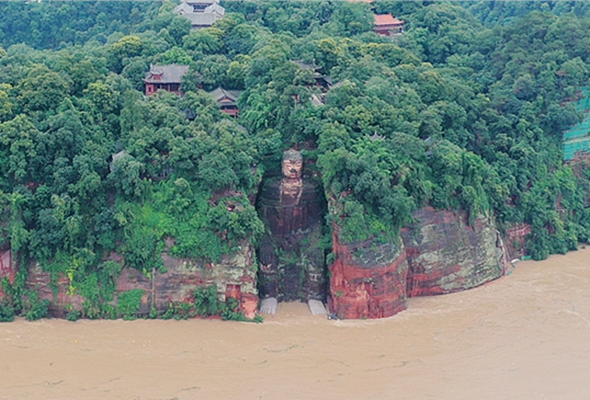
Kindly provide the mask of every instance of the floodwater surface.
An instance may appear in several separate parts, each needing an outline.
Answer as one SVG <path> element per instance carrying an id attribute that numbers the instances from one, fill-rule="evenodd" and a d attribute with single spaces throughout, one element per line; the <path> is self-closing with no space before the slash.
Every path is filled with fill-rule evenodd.
<path id="1" fill-rule="evenodd" d="M 278 313 L 261 324 L 200 320 L 176 321 L 79 321 L 74 323 L 62 320 L 17 321 L 0 325 L 0 399 L 179 399 L 340 399 L 442 399 L 457 400 L 590 399 L 590 248 L 539 262 L 519 262 L 511 275 L 477 289 L 450 295 L 410 300 L 408 310 L 388 319 L 378 320 L 332 321 L 320 316 L 311 316 L 306 305 L 299 303 L 280 304 Z"/>

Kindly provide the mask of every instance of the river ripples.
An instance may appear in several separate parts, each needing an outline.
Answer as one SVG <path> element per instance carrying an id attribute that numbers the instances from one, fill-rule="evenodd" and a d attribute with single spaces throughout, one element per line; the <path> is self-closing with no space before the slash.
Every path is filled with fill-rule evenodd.
<path id="1" fill-rule="evenodd" d="M 63 320 L 17 321 L 0 325 L 0 400 L 25 399 L 333 399 L 392 399 L 401 400 L 442 399 L 457 400 L 590 399 L 590 248 L 538 262 L 527 261 L 518 264 L 511 275 L 471 291 L 436 297 L 410 299 L 408 310 L 388 319 L 376 320 L 333 321 L 309 314 L 306 305 L 299 303 L 280 304 L 278 315 L 266 318 L 262 325 L 208 320 L 170 321 L 80 321 L 73 323 Z"/>

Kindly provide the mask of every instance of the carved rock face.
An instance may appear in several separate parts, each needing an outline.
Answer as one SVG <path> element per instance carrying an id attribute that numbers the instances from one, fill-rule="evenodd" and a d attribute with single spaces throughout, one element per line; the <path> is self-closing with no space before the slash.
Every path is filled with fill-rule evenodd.
<path id="1" fill-rule="evenodd" d="M 326 293 L 326 276 L 325 263 L 321 239 L 323 219 L 323 199 L 321 187 L 315 179 L 302 176 L 303 161 L 301 154 L 295 150 L 288 150 L 283 153 L 282 168 L 282 178 L 275 177 L 265 180 L 259 195 L 258 206 L 259 215 L 267 227 L 268 233 L 259 250 L 259 257 L 261 265 L 258 277 L 260 293 L 264 297 L 273 297 L 280 301 L 287 301 L 317 299 L 324 300 Z"/>
<path id="2" fill-rule="evenodd" d="M 298 179 L 302 177 L 303 162 L 301 154 L 297 151 L 292 149 L 284 152 L 282 162 L 282 173 L 285 178 Z"/>
<path id="3" fill-rule="evenodd" d="M 280 198 L 282 206 L 295 206 L 299 204 L 303 191 L 303 181 L 301 178 L 295 179 L 287 178 L 283 178 L 281 182 L 280 191 Z"/>

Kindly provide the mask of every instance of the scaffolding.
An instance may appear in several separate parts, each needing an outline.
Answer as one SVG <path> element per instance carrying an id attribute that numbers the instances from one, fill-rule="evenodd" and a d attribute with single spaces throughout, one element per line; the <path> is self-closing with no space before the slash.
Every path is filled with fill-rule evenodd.
<path id="1" fill-rule="evenodd" d="M 563 146 L 564 160 L 566 161 L 570 160 L 579 152 L 590 152 L 590 87 L 584 87 L 580 89 L 582 93 L 580 100 L 577 101 L 576 105 L 576 109 L 584 113 L 585 117 L 583 121 L 563 133 Z"/>

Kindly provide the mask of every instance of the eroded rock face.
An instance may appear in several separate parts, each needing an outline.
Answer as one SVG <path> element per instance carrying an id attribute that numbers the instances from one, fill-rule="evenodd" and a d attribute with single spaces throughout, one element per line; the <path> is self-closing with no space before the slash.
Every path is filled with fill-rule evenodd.
<path id="1" fill-rule="evenodd" d="M 240 308 L 246 317 L 253 318 L 256 314 L 258 303 L 256 284 L 256 275 L 252 247 L 244 242 L 236 253 L 222 257 L 219 263 L 202 265 L 193 261 L 173 258 L 166 253 L 161 254 L 167 270 L 164 274 L 154 270 L 150 277 L 132 268 L 123 268 L 115 283 L 115 303 L 118 295 L 129 290 L 140 289 L 144 291 L 141 301 L 141 306 L 138 315 L 148 315 L 153 306 L 157 312 L 162 313 L 169 309 L 169 303 L 189 303 L 194 300 L 193 295 L 196 288 L 216 284 L 222 301 L 229 297 L 236 298 L 240 304 Z M 64 318 L 70 310 L 82 310 L 84 298 L 77 293 L 75 288 L 71 288 L 69 279 L 61 274 L 56 282 L 52 281 L 50 273 L 43 271 L 39 265 L 32 265 L 29 269 L 26 287 L 37 292 L 40 300 L 48 299 L 51 303 L 49 309 L 50 315 Z M 108 259 L 121 263 L 125 262 L 120 255 L 112 254 Z M 6 276 L 2 269 L 0 277 Z"/>
<path id="2" fill-rule="evenodd" d="M 426 207 L 414 213 L 415 223 L 403 229 L 401 234 L 404 242 L 408 265 L 407 293 L 408 297 L 436 295 L 469 289 L 498 278 L 505 273 L 505 256 L 500 236 L 491 218 L 478 218 L 470 225 L 465 212 L 457 212 Z"/>
<path id="3" fill-rule="evenodd" d="M 253 296 L 257 298 L 256 277 L 252 246 L 247 243 L 243 243 L 234 254 L 223 256 L 219 263 L 214 263 L 202 265 L 187 259 L 178 259 L 163 253 L 162 257 L 167 273 L 157 273 L 154 280 L 155 292 L 155 298 L 154 303 L 157 309 L 167 308 L 170 302 L 187 302 L 192 301 L 194 291 L 199 287 L 215 284 L 218 288 L 220 300 L 225 301 L 226 297 L 231 297 L 241 300 L 243 296 L 248 297 Z"/>
<path id="4" fill-rule="evenodd" d="M 505 243 L 507 250 L 510 255 L 510 258 L 519 258 L 525 255 L 526 240 L 528 236 L 531 232 L 531 225 L 523 223 L 519 224 L 515 224 L 506 229 L 505 234 Z"/>
<path id="5" fill-rule="evenodd" d="M 436 295 L 470 289 L 500 277 L 504 274 L 507 260 L 502 240 L 491 219 L 479 217 L 470 225 L 466 213 L 441 210 L 427 207 L 414 212 L 415 223 L 402 229 L 399 243 L 376 244 L 374 240 L 348 245 L 339 244 L 338 235 L 334 233 L 334 252 L 337 258 L 330 267 L 330 310 L 340 318 L 374 318 L 387 317 L 405 309 L 407 297 Z"/>
<path id="6" fill-rule="evenodd" d="M 396 243 L 387 242 L 379 244 L 373 239 L 349 245 L 340 244 L 336 232 L 333 237 L 335 260 L 330 267 L 330 310 L 339 318 L 352 319 L 389 317 L 407 308 L 406 295 L 406 278 L 408 270 L 405 251 L 401 240 Z"/>
<path id="7" fill-rule="evenodd" d="M 62 318 L 66 317 L 70 309 L 78 310 L 82 310 L 84 298 L 70 289 L 70 280 L 62 274 L 58 277 L 56 282 L 53 282 L 50 273 L 42 270 L 39 264 L 33 263 L 29 268 L 25 288 L 34 291 L 38 294 L 38 300 L 47 300 L 50 302 L 49 307 L 49 315 L 55 317 Z"/>
<path id="8" fill-rule="evenodd" d="M 13 284 L 18 269 L 17 264 L 13 259 L 12 251 L 8 249 L 9 250 L 0 251 L 0 280 L 3 278 L 7 278 L 10 283 Z M 4 295 L 3 290 L 0 284 L 0 297 L 1 299 Z"/>
<path id="9" fill-rule="evenodd" d="M 329 296 L 329 307 L 338 317 L 351 319 L 388 317 L 406 309 L 406 297 L 442 294 L 473 288 L 503 275 L 507 264 L 504 247 L 492 220 L 482 217 L 469 224 L 466 213 L 440 210 L 427 207 L 415 212 L 415 223 L 403 229 L 398 242 L 373 239 L 358 243 L 343 244 L 338 241 L 338 227 L 334 228 L 333 245 L 335 260 L 330 267 Z M 298 200 L 285 204 L 281 196 L 281 180 L 266 185 L 260 212 L 276 234 L 259 248 L 261 266 L 259 279 L 268 279 L 260 283 L 266 294 L 285 300 L 325 299 L 325 274 L 323 249 L 311 245 L 321 240 L 322 206 L 319 185 L 308 184 L 303 179 L 301 190 L 293 191 Z M 252 246 L 244 242 L 234 254 L 226 256 L 217 264 L 200 264 L 192 260 L 177 259 L 164 252 L 162 257 L 167 273 L 154 272 L 149 277 L 136 270 L 124 268 L 116 281 L 115 302 L 118 295 L 132 289 L 144 290 L 139 314 L 148 314 L 152 307 L 163 314 L 171 303 L 193 302 L 193 292 L 199 287 L 217 284 L 220 299 L 231 297 L 239 300 L 241 310 L 250 318 L 255 316 L 258 304 L 257 283 Z M 49 299 L 51 316 L 64 317 L 72 309 L 82 310 L 84 300 L 70 284 L 69 280 L 63 274 L 56 281 L 38 265 L 30 264 L 26 288 L 37 292 L 40 300 Z M 10 250 L 0 252 L 0 278 L 6 277 L 13 283 L 18 269 Z M 530 227 L 522 225 L 507 231 L 507 240 L 523 237 L 530 233 Z M 113 253 L 108 259 L 124 264 L 123 257 Z"/>

